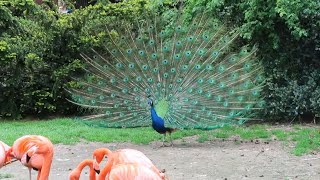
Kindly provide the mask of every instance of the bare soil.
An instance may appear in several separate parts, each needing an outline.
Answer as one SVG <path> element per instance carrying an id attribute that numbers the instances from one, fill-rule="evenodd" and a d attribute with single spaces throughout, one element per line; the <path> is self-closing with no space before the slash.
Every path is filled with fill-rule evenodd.
<path id="1" fill-rule="evenodd" d="M 269 142 L 255 141 L 250 141 L 236 142 L 232 139 L 226 140 L 216 140 L 203 143 L 199 143 L 195 141 L 196 137 L 189 137 L 182 140 L 174 140 L 174 147 L 160 147 L 161 142 L 154 142 L 147 145 L 137 145 L 129 143 L 88 143 L 84 142 L 73 145 L 65 145 L 59 144 L 55 145 L 55 153 L 49 180 L 66 180 L 70 171 L 81 161 L 87 158 L 91 158 L 93 150 L 97 148 L 104 147 L 112 149 L 132 148 L 144 152 L 154 163 L 160 169 L 164 169 L 171 180 L 210 180 L 219 179 L 228 180 L 249 179 L 253 180 L 272 179 L 291 179 L 320 180 L 320 152 L 302 156 L 295 156 L 289 153 L 291 148 L 290 145 L 275 141 Z M 28 179 L 28 170 L 17 161 L 0 169 L 0 175 L 11 174 L 13 177 L 4 180 L 23 180 Z M 88 169 L 86 168 L 82 174 L 81 180 L 88 179 Z M 32 171 L 32 179 L 36 179 L 37 171 Z"/>

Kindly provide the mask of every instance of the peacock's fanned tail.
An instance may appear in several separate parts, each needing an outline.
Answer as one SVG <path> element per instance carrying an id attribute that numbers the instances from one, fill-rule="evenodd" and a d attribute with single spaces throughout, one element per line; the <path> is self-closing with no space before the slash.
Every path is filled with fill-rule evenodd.
<path id="1" fill-rule="evenodd" d="M 154 102 L 157 114 L 165 120 L 165 126 L 176 128 L 193 128 L 210 129 L 229 124 L 241 124 L 247 120 L 254 119 L 253 115 L 256 109 L 262 109 L 263 103 L 260 97 L 260 92 L 264 82 L 263 71 L 255 56 L 256 48 L 244 47 L 236 52 L 233 45 L 238 35 L 236 31 L 231 33 L 220 23 L 208 19 L 205 13 L 201 13 L 190 21 L 184 21 L 182 17 L 178 15 L 173 24 L 168 23 L 160 16 L 146 17 L 146 19 L 130 23 L 121 23 L 113 28 L 107 27 L 105 32 L 108 38 L 106 45 L 106 56 L 94 51 L 94 56 L 81 54 L 86 63 L 86 77 L 77 80 L 79 87 L 69 90 L 72 94 L 72 102 L 85 108 L 92 109 L 91 114 L 85 117 L 88 123 L 105 127 L 126 127 L 147 126 L 151 124 L 150 108 L 147 103 L 147 97 L 151 96 Z"/>

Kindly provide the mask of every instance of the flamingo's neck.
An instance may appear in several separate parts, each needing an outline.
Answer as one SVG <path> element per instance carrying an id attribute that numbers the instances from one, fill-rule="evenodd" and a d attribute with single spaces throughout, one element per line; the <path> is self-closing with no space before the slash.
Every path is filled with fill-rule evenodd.
<path id="1" fill-rule="evenodd" d="M 86 159 L 82 161 L 77 167 L 77 170 L 78 168 L 81 172 L 85 166 L 90 166 L 88 167 L 93 168 L 93 160 L 89 159 Z"/>
<path id="2" fill-rule="evenodd" d="M 99 175 L 99 178 L 97 179 L 101 180 L 105 180 L 107 174 L 110 173 L 113 163 L 114 160 L 112 156 L 110 157 L 109 158 L 106 165 L 101 171 Z"/>
<path id="3" fill-rule="evenodd" d="M 83 160 L 77 167 L 77 171 L 78 169 L 79 175 L 80 175 L 82 171 L 85 166 L 89 166 L 90 170 L 90 172 L 89 176 L 90 180 L 95 180 L 96 178 L 96 174 L 93 167 L 93 160 L 89 159 L 87 159 Z"/>
<path id="4" fill-rule="evenodd" d="M 43 164 L 41 168 L 41 172 L 39 172 L 40 174 L 39 180 L 48 180 L 49 175 L 52 162 L 53 155 L 53 151 L 49 152 L 47 153 L 49 154 L 44 154 L 44 160 Z"/>

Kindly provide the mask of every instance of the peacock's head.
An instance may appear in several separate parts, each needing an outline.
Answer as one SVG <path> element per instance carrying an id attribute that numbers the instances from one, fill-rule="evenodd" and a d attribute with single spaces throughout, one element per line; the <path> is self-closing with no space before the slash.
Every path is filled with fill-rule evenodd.
<path id="1" fill-rule="evenodd" d="M 148 98 L 148 106 L 149 104 L 152 108 L 153 106 L 153 100 L 152 100 L 150 95 L 146 98 Z"/>

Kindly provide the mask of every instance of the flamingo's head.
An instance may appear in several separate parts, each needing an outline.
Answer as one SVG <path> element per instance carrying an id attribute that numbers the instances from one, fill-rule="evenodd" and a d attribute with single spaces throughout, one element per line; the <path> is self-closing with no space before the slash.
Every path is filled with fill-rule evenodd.
<path id="1" fill-rule="evenodd" d="M 10 147 L 10 148 L 6 150 L 5 158 L 5 162 L 11 162 L 12 158 L 15 157 L 13 151 L 12 147 Z"/>
<path id="2" fill-rule="evenodd" d="M 99 148 L 95 150 L 94 149 L 93 155 L 93 159 L 99 164 L 100 164 L 104 157 L 107 156 L 108 158 L 109 154 L 110 156 L 112 152 L 108 149 L 106 148 Z"/>
<path id="3" fill-rule="evenodd" d="M 26 153 L 26 162 L 28 163 L 31 157 L 37 152 L 38 148 L 37 146 L 34 146 L 30 148 Z"/>

